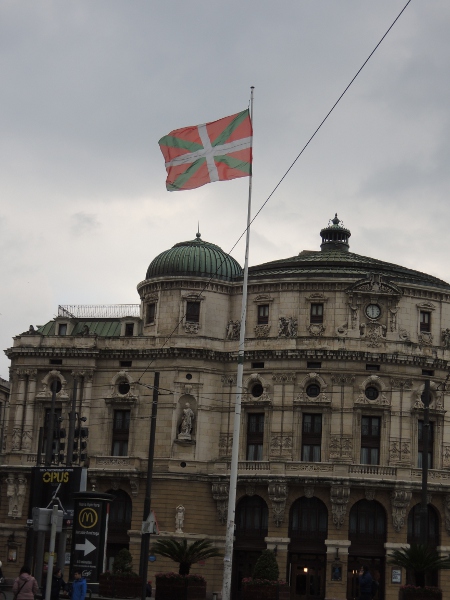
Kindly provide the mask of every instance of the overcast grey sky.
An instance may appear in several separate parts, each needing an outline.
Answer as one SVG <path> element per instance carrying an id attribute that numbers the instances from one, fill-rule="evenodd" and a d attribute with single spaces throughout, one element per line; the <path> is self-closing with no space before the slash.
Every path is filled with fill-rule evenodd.
<path id="1" fill-rule="evenodd" d="M 180 241 L 194 239 L 199 219 L 202 238 L 229 250 L 245 228 L 248 179 L 239 179 L 184 192 L 166 193 L 164 162 L 156 141 L 173 129 L 218 119 L 247 108 L 251 84 L 255 86 L 253 207 L 255 213 L 404 5 L 407 0 L 227 0 L 156 1 L 148 0 L 0 0 L 0 276 L 0 348 L 11 347 L 13 336 L 54 317 L 59 304 L 138 303 L 136 284 L 144 279 L 147 266 L 156 255 Z M 450 3 L 446 0 L 413 0 L 359 77 L 253 225 L 250 264 L 292 256 L 304 249 L 319 249 L 319 231 L 337 211 L 351 231 L 351 251 L 425 271 L 450 281 L 450 263 L 446 246 L 449 220 L 450 93 Z M 245 245 L 242 240 L 232 254 L 242 265 Z M 8 377 L 8 359 L 0 354 L 0 376 Z"/>

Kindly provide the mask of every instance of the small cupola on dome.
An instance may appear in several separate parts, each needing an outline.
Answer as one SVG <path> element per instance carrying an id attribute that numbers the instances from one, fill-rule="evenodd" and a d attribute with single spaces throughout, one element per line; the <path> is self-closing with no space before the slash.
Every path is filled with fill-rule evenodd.
<path id="1" fill-rule="evenodd" d="M 204 277 L 229 281 L 242 275 L 242 269 L 238 262 L 216 245 L 202 240 L 199 231 L 196 235 L 196 239 L 175 244 L 172 248 L 163 252 L 154 259 L 147 270 L 146 279 L 163 276 L 189 276 Z"/>
<path id="2" fill-rule="evenodd" d="M 334 218 L 328 222 L 328 226 L 320 231 L 321 239 L 322 237 L 321 251 L 326 252 L 334 251 L 349 252 L 349 245 L 348 241 L 351 234 L 350 230 L 344 227 L 343 222 L 338 217 L 336 213 Z"/>

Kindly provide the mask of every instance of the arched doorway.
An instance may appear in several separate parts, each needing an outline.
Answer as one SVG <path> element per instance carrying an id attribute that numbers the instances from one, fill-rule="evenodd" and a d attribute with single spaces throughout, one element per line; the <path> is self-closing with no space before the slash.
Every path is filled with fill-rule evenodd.
<path id="1" fill-rule="evenodd" d="M 416 504 L 410 511 L 408 515 L 407 532 L 407 544 L 417 544 L 421 543 L 421 521 L 420 514 L 421 504 Z M 440 531 L 439 516 L 434 506 L 428 505 L 428 528 L 427 545 L 432 549 L 436 550 L 440 543 Z M 425 585 L 438 586 L 438 571 L 426 573 L 425 581 Z M 407 582 L 412 584 L 414 579 L 412 573 L 406 572 Z"/>
<path id="2" fill-rule="evenodd" d="M 107 569 L 112 571 L 112 566 L 115 557 L 119 551 L 123 548 L 129 549 L 129 539 L 128 532 L 131 528 L 132 508 L 132 501 L 129 495 L 124 490 L 109 490 L 108 493 L 114 496 L 114 500 L 111 502 L 110 507 L 108 527 L 108 538 L 106 554 L 107 558 Z"/>
<path id="3" fill-rule="evenodd" d="M 258 495 L 246 496 L 240 499 L 236 507 L 236 526 L 233 559 L 232 588 L 232 598 L 237 600 L 241 599 L 242 581 L 243 578 L 252 576 L 253 570 L 256 562 L 261 553 L 266 547 L 265 537 L 268 535 L 268 508 L 266 502 Z"/>
<path id="4" fill-rule="evenodd" d="M 386 523 L 386 513 L 384 507 L 378 502 L 374 500 L 361 500 L 354 504 L 350 512 L 349 537 L 351 544 L 349 550 L 347 586 L 347 600 L 356 600 L 359 596 L 358 573 L 361 565 L 368 565 L 373 578 L 378 580 L 379 586 L 375 600 L 383 600 L 384 594 Z"/>
<path id="5" fill-rule="evenodd" d="M 326 562 L 326 549 L 325 542 L 328 531 L 328 512 L 324 503 L 316 497 L 309 498 L 303 497 L 296 500 L 291 507 L 289 523 L 289 536 L 291 540 L 289 546 L 289 557 L 290 569 L 289 578 L 291 589 L 291 600 L 313 600 L 325 598 Z"/>

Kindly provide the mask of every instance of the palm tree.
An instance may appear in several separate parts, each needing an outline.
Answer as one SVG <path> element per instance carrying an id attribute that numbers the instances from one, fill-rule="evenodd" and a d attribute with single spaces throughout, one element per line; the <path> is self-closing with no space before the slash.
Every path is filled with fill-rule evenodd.
<path id="1" fill-rule="evenodd" d="M 391 552 L 389 563 L 403 567 L 414 572 L 415 585 L 419 587 L 425 587 L 425 577 L 426 573 L 445 569 L 450 569 L 450 559 L 448 556 L 440 557 L 436 551 L 423 544 L 411 544 L 409 548 L 403 548 Z"/>
<path id="2" fill-rule="evenodd" d="M 171 559 L 179 564 L 179 574 L 184 576 L 189 574 L 190 569 L 193 564 L 208 558 L 221 556 L 218 548 L 214 547 L 210 541 L 204 539 L 198 540 L 188 546 L 186 538 L 180 541 L 173 538 L 157 540 L 151 548 L 154 553 Z"/>

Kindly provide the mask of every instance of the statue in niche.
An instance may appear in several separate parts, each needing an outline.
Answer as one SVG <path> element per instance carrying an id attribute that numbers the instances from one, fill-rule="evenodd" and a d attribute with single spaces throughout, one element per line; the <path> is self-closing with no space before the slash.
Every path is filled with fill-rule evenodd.
<path id="1" fill-rule="evenodd" d="M 176 528 L 175 531 L 177 533 L 183 533 L 183 529 L 184 521 L 185 510 L 184 506 L 180 505 L 176 508 L 175 523 Z"/>
<path id="2" fill-rule="evenodd" d="M 187 401 L 183 410 L 180 427 L 180 432 L 177 439 L 184 440 L 191 440 L 191 434 L 193 427 L 193 422 L 195 418 L 195 414 L 190 407 L 190 405 Z"/>

